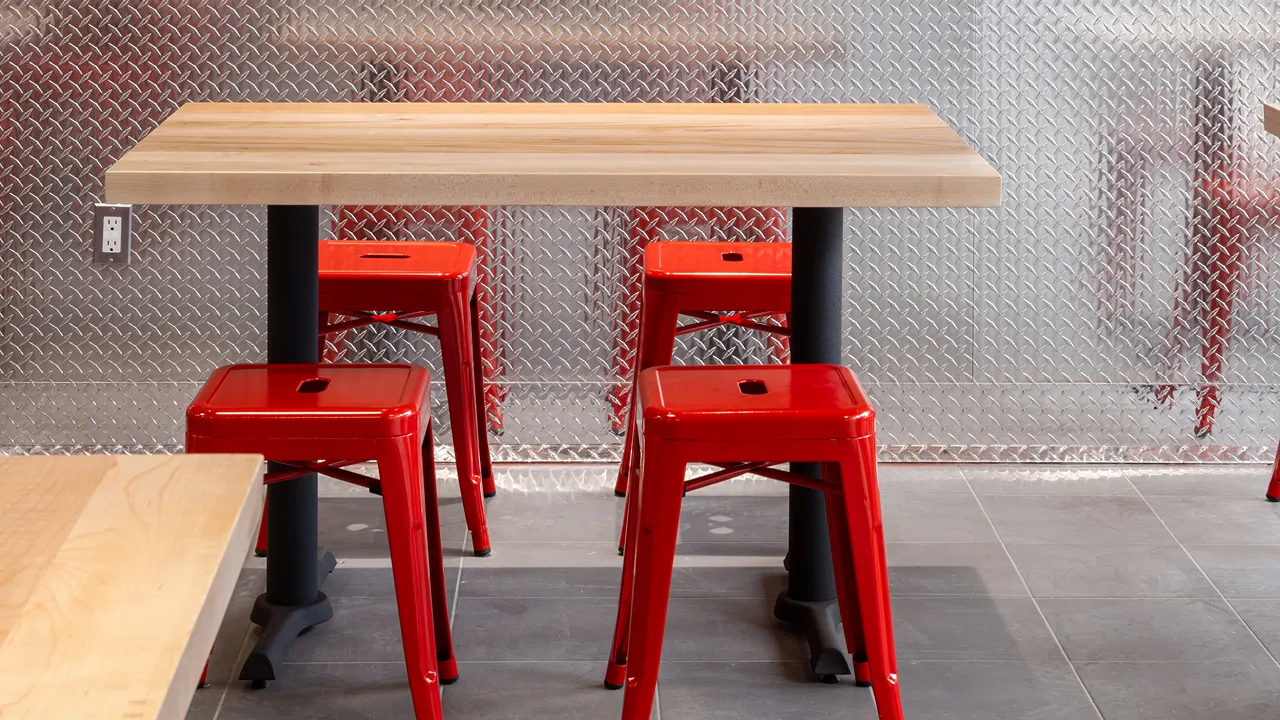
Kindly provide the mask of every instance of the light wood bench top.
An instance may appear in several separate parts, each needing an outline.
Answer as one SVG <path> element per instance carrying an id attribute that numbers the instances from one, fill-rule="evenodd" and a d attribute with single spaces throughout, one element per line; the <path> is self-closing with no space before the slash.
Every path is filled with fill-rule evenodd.
<path id="1" fill-rule="evenodd" d="M 262 503 L 261 457 L 248 455 L 179 455 L 159 456 L 0 457 L 0 717 L 4 720 L 143 720 L 184 717 L 256 530 Z"/>
<path id="2" fill-rule="evenodd" d="M 1280 106 L 1272 104 L 1264 104 L 1264 124 L 1266 129 L 1270 134 L 1280 136 Z"/>
<path id="3" fill-rule="evenodd" d="M 187 104 L 107 170 L 105 196 L 112 203 L 192 204 L 631 205 L 922 207 L 998 205 L 1001 196 L 1000 175 L 926 106 L 880 104 L 680 104 L 252 103 L 248 104 Z"/>

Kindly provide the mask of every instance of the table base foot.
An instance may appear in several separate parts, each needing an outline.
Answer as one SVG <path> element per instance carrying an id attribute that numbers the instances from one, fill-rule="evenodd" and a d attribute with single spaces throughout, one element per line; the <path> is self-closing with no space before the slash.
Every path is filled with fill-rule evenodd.
<path id="1" fill-rule="evenodd" d="M 257 597 L 250 616 L 251 621 L 263 628 L 262 634 L 242 667 L 239 679 L 253 682 L 254 688 L 264 688 L 267 681 L 276 680 L 276 671 L 294 640 L 315 626 L 331 619 L 334 613 L 328 597 L 320 591 L 315 601 L 304 605 L 277 605 L 269 601 L 265 593 Z M 322 585 L 336 566 L 336 559 L 330 551 L 322 551 L 317 564 L 318 587 Z"/>
<path id="2" fill-rule="evenodd" d="M 774 609 L 774 617 L 792 626 L 793 630 L 807 639 L 810 650 L 810 665 L 813 672 L 824 682 L 836 682 L 836 676 L 854 674 L 842 648 L 843 638 L 838 629 L 839 618 L 838 605 L 834 600 L 813 602 L 794 600 L 784 591 L 778 596 Z"/>

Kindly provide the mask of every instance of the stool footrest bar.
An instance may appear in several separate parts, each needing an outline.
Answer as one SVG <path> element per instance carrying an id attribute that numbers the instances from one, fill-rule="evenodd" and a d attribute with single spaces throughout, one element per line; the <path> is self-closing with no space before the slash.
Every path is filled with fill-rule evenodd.
<path id="1" fill-rule="evenodd" d="M 772 463 L 743 463 L 754 467 L 738 470 L 731 476 L 716 479 L 712 482 L 700 482 L 705 478 L 713 477 L 720 473 L 716 473 L 686 482 L 686 491 L 699 488 L 748 473 L 823 492 L 844 493 L 839 484 L 771 467 Z M 722 463 L 707 463 L 713 466 L 727 469 L 735 469 L 742 466 Z M 692 483 L 700 483 L 695 486 L 690 487 Z"/>
<path id="2" fill-rule="evenodd" d="M 686 311 L 679 314 L 696 319 L 700 321 L 677 327 L 675 331 L 676 337 L 724 325 L 733 325 L 750 329 L 786 336 L 790 336 L 790 329 L 784 326 L 773 325 L 757 322 L 756 319 L 779 314 L 772 312 L 736 313 L 720 314 L 712 312 L 694 311 Z"/>

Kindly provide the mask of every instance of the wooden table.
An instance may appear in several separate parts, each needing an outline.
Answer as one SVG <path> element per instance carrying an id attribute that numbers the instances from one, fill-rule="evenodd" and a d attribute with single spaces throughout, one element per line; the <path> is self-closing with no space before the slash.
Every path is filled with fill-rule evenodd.
<path id="1" fill-rule="evenodd" d="M 931 110 L 921 105 L 772 104 L 193 104 L 181 108 L 106 172 L 106 200 L 113 203 L 268 204 L 268 362 L 316 362 L 318 204 L 492 205 L 668 205 L 793 207 L 792 362 L 841 363 L 843 207 L 975 207 L 1000 203 L 1001 177 Z M 321 588 L 329 557 L 316 569 L 316 484 L 313 476 L 270 485 L 267 593 L 259 601 L 266 627 L 240 677 L 267 681 L 297 631 L 333 616 Z M 790 509 L 791 575 L 774 613 L 793 623 L 810 639 L 813 670 L 824 677 L 850 673 L 832 620 L 835 595 L 821 493 L 792 486 Z M 816 466 L 795 466 L 793 470 L 817 475 Z"/>
<path id="2" fill-rule="evenodd" d="M 1264 124 L 1266 131 L 1275 136 L 1280 136 L 1280 106 L 1272 104 L 1264 104 Z"/>
<path id="3" fill-rule="evenodd" d="M 338 104 L 193 104 L 182 107 L 106 172 L 107 203 L 270 204 L 668 205 L 739 206 L 981 206 L 999 204 L 1000 176 L 931 111 L 920 105 L 689 104 L 484 104 L 342 103 Z"/>
<path id="4" fill-rule="evenodd" d="M 183 718 L 256 531 L 262 492 L 260 455 L 180 455 L 158 456 L 0 457 L 0 682 L 0 716 L 6 720 Z"/>

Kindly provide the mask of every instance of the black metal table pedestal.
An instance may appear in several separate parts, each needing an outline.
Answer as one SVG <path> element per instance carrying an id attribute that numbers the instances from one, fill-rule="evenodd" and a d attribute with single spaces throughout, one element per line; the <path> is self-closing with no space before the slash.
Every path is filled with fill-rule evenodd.
<path id="1" fill-rule="evenodd" d="M 257 599 L 250 618 L 264 630 L 241 670 L 240 678 L 260 687 L 276 677 L 276 670 L 297 635 L 333 617 L 331 604 L 320 588 L 336 563 L 332 554 L 318 549 L 317 476 L 312 474 L 267 487 L 268 541 L 266 592 Z M 267 343 L 267 361 L 275 363 L 313 363 L 318 361 L 318 286 L 319 206 L 269 206 L 267 213 Z M 270 470 L 283 469 L 272 464 Z"/>
<path id="2" fill-rule="evenodd" d="M 788 588 L 776 600 L 774 616 L 790 624 L 809 641 L 811 669 L 825 682 L 836 682 L 836 676 L 852 674 L 838 627 L 839 620 L 823 493 L 792 485 L 789 490 Z M 843 208 L 793 208 L 791 363 L 841 364 L 843 277 Z M 793 463 L 790 471 L 819 478 L 820 466 L 815 463 Z"/>

